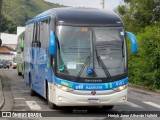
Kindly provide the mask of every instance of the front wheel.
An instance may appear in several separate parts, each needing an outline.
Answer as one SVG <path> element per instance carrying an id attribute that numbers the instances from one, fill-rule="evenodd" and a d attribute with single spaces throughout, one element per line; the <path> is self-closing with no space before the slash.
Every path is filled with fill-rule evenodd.
<path id="1" fill-rule="evenodd" d="M 112 106 L 103 106 L 102 108 L 106 110 L 110 110 L 115 106 L 110 105 Z"/>
<path id="2" fill-rule="evenodd" d="M 22 77 L 24 80 L 24 73 L 22 73 Z"/>
<path id="3" fill-rule="evenodd" d="M 21 76 L 21 72 L 18 72 L 18 76 Z"/>

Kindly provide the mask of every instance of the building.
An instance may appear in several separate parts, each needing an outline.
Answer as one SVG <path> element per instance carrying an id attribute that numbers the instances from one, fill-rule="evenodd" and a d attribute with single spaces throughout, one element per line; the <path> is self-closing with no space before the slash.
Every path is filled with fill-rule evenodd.
<path id="1" fill-rule="evenodd" d="M 17 27 L 17 34 L 0 33 L 1 34 L 0 36 L 2 40 L 2 44 L 0 48 L 0 57 L 1 61 L 3 59 L 9 60 L 12 60 L 14 56 L 16 53 L 17 39 L 20 34 L 25 30 L 25 27 Z"/>
<path id="2" fill-rule="evenodd" d="M 25 27 L 22 27 L 18 26 L 17 29 L 17 34 L 11 34 L 5 33 L 1 33 L 2 45 L 3 46 L 4 45 L 10 47 L 14 49 L 16 49 L 17 43 L 17 39 L 20 34 L 25 30 Z"/>
<path id="3" fill-rule="evenodd" d="M 12 60 L 14 55 L 17 53 L 15 53 L 16 51 L 12 48 L 4 45 L 0 47 L 0 60 Z"/>
<path id="4" fill-rule="evenodd" d="M 15 34 L 1 33 L 2 45 L 3 46 L 7 46 L 12 48 L 15 49 L 17 44 L 17 35 Z"/>

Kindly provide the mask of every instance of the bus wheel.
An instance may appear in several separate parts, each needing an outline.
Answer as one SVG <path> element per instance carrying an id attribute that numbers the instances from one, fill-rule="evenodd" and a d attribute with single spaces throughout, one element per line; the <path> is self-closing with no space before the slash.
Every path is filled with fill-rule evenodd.
<path id="1" fill-rule="evenodd" d="M 18 76 L 21 76 L 21 74 L 18 70 Z"/>
<path id="2" fill-rule="evenodd" d="M 24 80 L 24 73 L 22 73 L 22 77 Z"/>
<path id="3" fill-rule="evenodd" d="M 36 94 L 36 93 L 32 88 L 32 83 L 30 75 L 29 77 L 29 82 L 30 94 L 31 96 L 35 96 Z"/>
<path id="4" fill-rule="evenodd" d="M 106 110 L 110 110 L 115 106 L 110 105 L 112 106 L 103 106 L 102 108 Z"/>
<path id="5" fill-rule="evenodd" d="M 58 108 L 55 104 L 50 102 L 49 99 L 49 90 L 47 86 L 47 99 L 48 105 L 50 109 L 54 109 Z"/>

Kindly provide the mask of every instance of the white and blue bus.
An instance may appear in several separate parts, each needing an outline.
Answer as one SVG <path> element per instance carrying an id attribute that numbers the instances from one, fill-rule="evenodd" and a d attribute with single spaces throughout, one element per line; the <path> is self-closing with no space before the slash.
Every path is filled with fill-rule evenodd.
<path id="1" fill-rule="evenodd" d="M 24 76 L 25 82 L 30 88 L 30 94 L 33 95 L 37 93 L 46 98 L 49 104 L 50 108 L 55 108 L 58 106 L 102 106 L 105 108 L 112 109 L 114 105 L 126 104 L 127 98 L 128 73 L 127 64 L 127 44 L 125 38 L 126 35 L 131 39 L 132 47 L 132 52 L 137 52 L 137 44 L 135 36 L 129 32 L 125 32 L 123 22 L 115 13 L 92 8 L 56 8 L 45 11 L 27 22 L 25 29 L 24 54 Z"/>

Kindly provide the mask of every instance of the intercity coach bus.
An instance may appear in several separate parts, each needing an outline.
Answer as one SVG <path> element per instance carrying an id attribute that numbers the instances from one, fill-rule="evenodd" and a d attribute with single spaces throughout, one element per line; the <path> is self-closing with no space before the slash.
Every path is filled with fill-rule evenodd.
<path id="1" fill-rule="evenodd" d="M 126 104 L 127 99 L 128 71 L 127 66 L 127 47 L 125 37 L 126 35 L 131 39 L 132 47 L 132 52 L 137 52 L 137 44 L 135 36 L 129 32 L 125 32 L 122 20 L 114 13 L 110 11 L 106 11 L 93 8 L 53 8 L 38 15 L 26 23 L 25 31 L 24 52 L 24 76 L 25 82 L 30 88 L 30 94 L 33 95 L 37 93 L 47 99 L 50 108 L 55 108 L 58 106 L 102 106 L 103 108 L 112 109 L 114 105 Z"/>
<path id="2" fill-rule="evenodd" d="M 17 69 L 18 75 L 21 76 L 19 75 L 23 76 L 24 72 L 23 73 L 24 68 L 24 65 L 23 60 L 24 62 L 23 57 L 23 48 L 24 36 L 25 32 L 24 31 L 18 36 L 17 41 L 16 53 L 17 52 L 15 59 L 16 57 Z"/>

